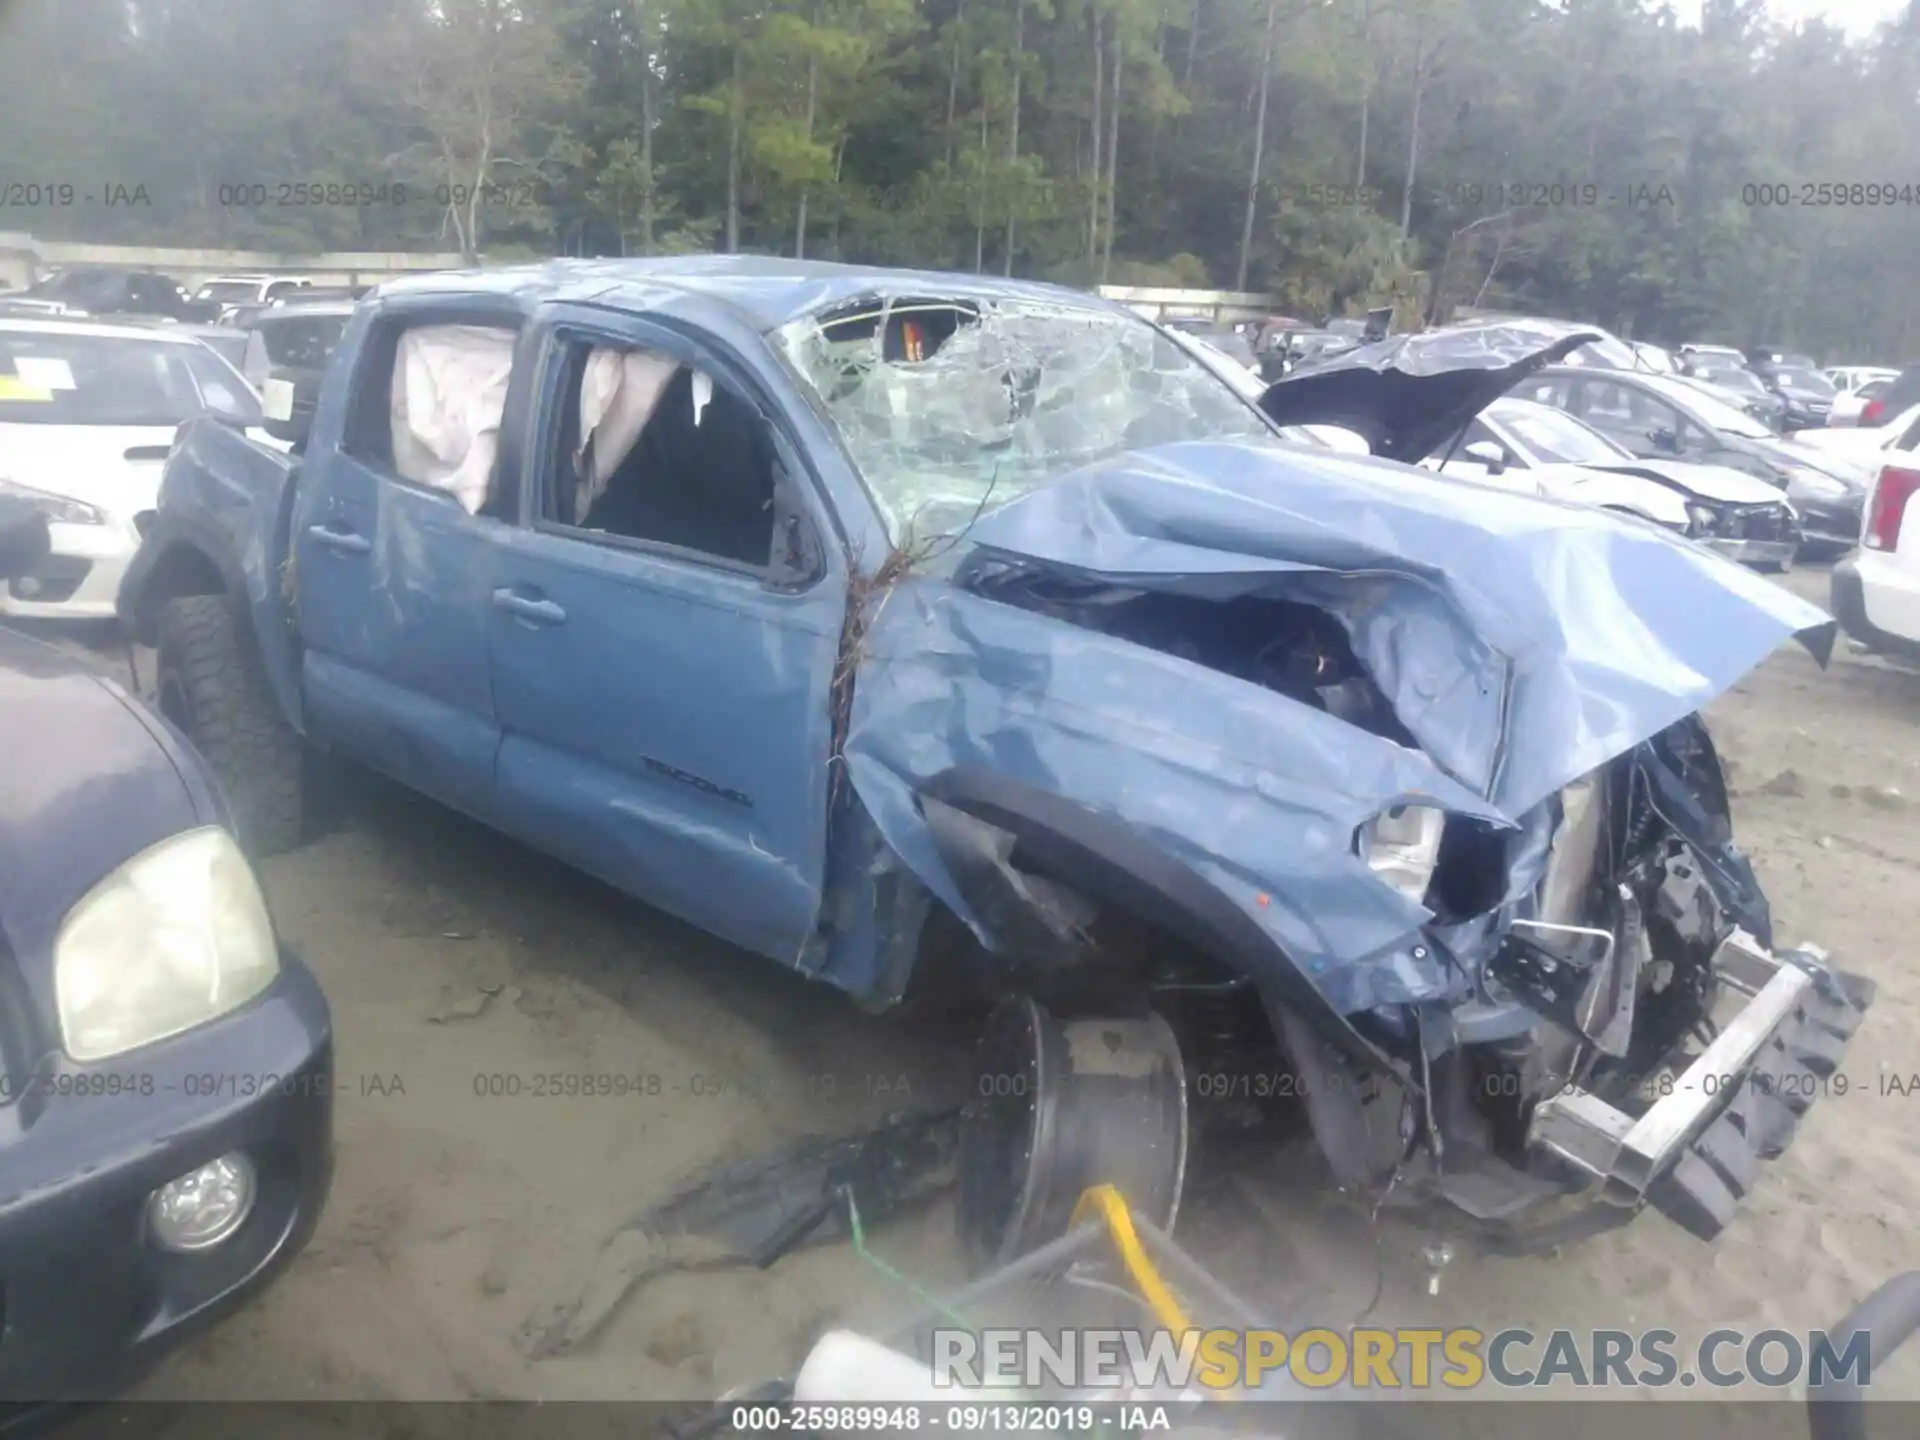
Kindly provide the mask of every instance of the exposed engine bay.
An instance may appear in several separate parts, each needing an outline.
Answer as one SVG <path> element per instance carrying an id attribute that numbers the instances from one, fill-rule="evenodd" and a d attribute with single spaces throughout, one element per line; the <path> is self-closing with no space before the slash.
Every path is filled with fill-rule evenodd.
<path id="1" fill-rule="evenodd" d="M 1009 562 L 986 562 L 975 567 L 964 583 L 976 593 L 1150 647 L 1280 693 L 1396 743 L 1412 747 L 1415 743 L 1396 717 L 1389 702 L 1358 661 L 1340 621 L 1319 607 L 1269 595 L 1244 595 L 1220 602 L 1174 592 L 1124 587 L 1098 581 L 1079 581 Z"/>

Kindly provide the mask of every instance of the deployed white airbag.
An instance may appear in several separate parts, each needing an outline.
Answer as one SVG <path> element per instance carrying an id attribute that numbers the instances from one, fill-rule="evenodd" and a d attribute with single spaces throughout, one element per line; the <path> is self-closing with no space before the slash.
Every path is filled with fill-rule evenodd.
<path id="1" fill-rule="evenodd" d="M 434 325 L 409 329 L 400 338 L 395 361 L 391 407 L 394 463 L 401 478 L 451 492 L 470 515 L 477 512 L 486 499 L 497 447 L 517 334 L 510 329 L 467 325 Z"/>
<path id="2" fill-rule="evenodd" d="M 580 449 L 575 458 L 576 488 L 574 515 L 576 523 L 583 518 L 635 444 L 679 365 L 670 359 L 640 351 L 598 347 L 588 356 L 581 387 Z"/>

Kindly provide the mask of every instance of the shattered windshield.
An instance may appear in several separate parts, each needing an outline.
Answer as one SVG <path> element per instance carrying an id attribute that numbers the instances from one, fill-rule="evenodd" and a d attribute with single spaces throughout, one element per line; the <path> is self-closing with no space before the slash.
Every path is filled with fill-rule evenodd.
<path id="1" fill-rule="evenodd" d="M 1145 446 L 1204 439 L 1274 437 L 1273 427 L 1211 368 L 1148 322 L 1128 314 L 1022 300 L 960 301 L 881 299 L 802 318 L 775 331 L 774 340 L 836 428 L 896 539 L 946 532 L 976 515 L 1082 466 Z"/>

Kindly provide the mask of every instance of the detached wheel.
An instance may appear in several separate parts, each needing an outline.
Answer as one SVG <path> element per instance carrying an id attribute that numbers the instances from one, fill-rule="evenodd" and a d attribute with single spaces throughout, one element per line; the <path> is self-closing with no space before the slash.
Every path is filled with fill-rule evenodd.
<path id="1" fill-rule="evenodd" d="M 275 855 L 299 845 L 304 821 L 303 753 L 299 737 L 283 720 L 249 647 L 244 645 L 228 598 L 219 595 L 182 597 L 165 604 L 158 621 L 157 702 L 162 713 L 186 734 L 214 772 L 224 790 L 242 846 L 257 856 Z"/>

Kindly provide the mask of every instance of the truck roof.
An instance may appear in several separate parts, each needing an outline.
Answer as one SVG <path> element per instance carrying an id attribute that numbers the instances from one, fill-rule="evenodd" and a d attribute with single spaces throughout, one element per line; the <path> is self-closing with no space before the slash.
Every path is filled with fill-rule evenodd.
<path id="1" fill-rule="evenodd" d="M 733 309 L 758 330 L 768 331 L 799 317 L 842 304 L 885 295 L 941 300 L 1023 299 L 1096 312 L 1117 311 L 1115 304 L 1062 286 L 968 274 L 897 269 L 746 255 L 702 255 L 643 259 L 570 259 L 490 269 L 434 272 L 387 282 L 378 290 L 383 297 L 429 293 L 496 293 L 535 302 L 575 301 L 641 308 L 658 302 L 662 290 L 708 299 Z"/>

